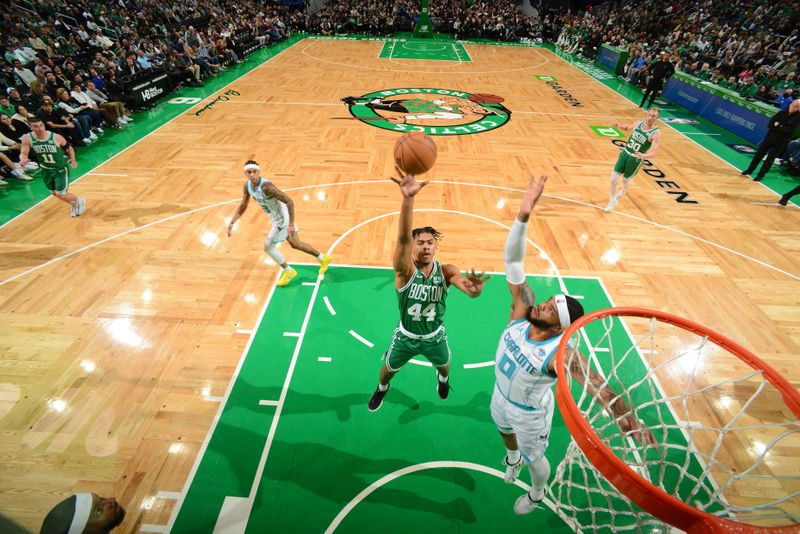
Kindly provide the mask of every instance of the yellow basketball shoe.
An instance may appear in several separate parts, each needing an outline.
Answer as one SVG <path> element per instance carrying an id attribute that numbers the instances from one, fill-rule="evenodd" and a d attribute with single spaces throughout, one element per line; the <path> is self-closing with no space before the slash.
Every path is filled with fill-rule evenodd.
<path id="1" fill-rule="evenodd" d="M 331 261 L 331 256 L 326 254 L 324 256 L 322 260 L 319 260 L 321 265 L 320 270 L 319 268 L 318 274 L 324 274 L 327 270 Z"/>
<path id="2" fill-rule="evenodd" d="M 291 280 L 297 275 L 297 271 L 290 267 L 283 271 L 277 283 L 277 285 L 282 287 L 288 285 Z"/>

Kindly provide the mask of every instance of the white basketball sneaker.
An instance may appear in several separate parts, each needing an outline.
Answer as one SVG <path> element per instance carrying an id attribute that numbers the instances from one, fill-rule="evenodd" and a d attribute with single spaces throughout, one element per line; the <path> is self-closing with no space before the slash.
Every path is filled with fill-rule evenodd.
<path id="1" fill-rule="evenodd" d="M 505 468 L 504 482 L 507 484 L 512 484 L 516 480 L 518 476 L 520 471 L 524 465 L 524 460 L 520 454 L 519 460 L 515 463 L 511 465 L 508 461 L 508 456 L 505 456 L 502 462 L 506 469 Z"/>
<path id="2" fill-rule="evenodd" d="M 619 195 L 615 195 L 609 202 L 608 206 L 603 211 L 607 213 L 611 211 L 615 208 L 619 201 L 620 197 Z"/>
<path id="3" fill-rule="evenodd" d="M 73 205 L 72 203 L 71 217 L 77 217 L 83 214 L 86 210 L 86 201 L 84 197 L 78 197 L 77 201 Z"/>
<path id="4" fill-rule="evenodd" d="M 517 499 L 514 506 L 514 510 L 517 515 L 523 515 L 527 514 L 531 512 L 537 508 L 542 499 L 535 500 L 531 497 L 530 493 L 526 493 Z"/>
<path id="5" fill-rule="evenodd" d="M 31 181 L 34 179 L 33 178 L 25 174 L 23 168 L 14 168 L 11 172 L 17 179 L 25 181 Z"/>

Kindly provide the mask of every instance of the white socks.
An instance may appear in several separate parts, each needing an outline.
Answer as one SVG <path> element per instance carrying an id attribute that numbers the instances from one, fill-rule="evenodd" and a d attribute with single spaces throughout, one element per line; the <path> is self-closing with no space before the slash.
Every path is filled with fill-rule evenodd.
<path id="1" fill-rule="evenodd" d="M 623 179 L 623 183 L 622 188 L 619 193 L 619 198 L 622 198 L 626 192 L 631 183 L 632 179 Z"/>
<path id="2" fill-rule="evenodd" d="M 389 386 L 389 384 L 380 384 L 379 382 L 378 389 L 382 392 L 384 392 L 388 390 Z"/>
<path id="3" fill-rule="evenodd" d="M 518 449 L 515 450 L 507 449 L 507 453 L 506 457 L 509 465 L 513 465 L 520 461 L 521 455 Z"/>
<path id="4" fill-rule="evenodd" d="M 550 475 L 550 464 L 542 455 L 534 461 L 528 464 L 531 475 L 531 489 L 529 493 L 532 500 L 537 501 L 544 499 L 546 485 Z"/>
<path id="5" fill-rule="evenodd" d="M 277 248 L 277 246 L 273 243 L 269 243 L 265 248 L 265 252 L 275 261 L 277 265 L 281 266 L 286 262 L 284 257 Z"/>
<path id="6" fill-rule="evenodd" d="M 613 200 L 617 193 L 619 178 L 621 173 L 615 172 L 611 172 L 610 189 L 610 199 Z"/>

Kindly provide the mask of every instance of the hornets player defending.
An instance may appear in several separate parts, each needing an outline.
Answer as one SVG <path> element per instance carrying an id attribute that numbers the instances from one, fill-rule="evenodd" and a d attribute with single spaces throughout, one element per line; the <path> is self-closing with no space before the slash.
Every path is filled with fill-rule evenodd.
<path id="1" fill-rule="evenodd" d="M 491 415 L 506 448 L 504 480 L 508 484 L 513 483 L 523 465 L 527 464 L 531 474 L 531 490 L 516 500 L 514 509 L 517 514 L 528 514 L 543 500 L 551 466 L 545 456 L 552 422 L 555 401 L 552 389 L 559 373 L 554 356 L 564 331 L 585 312 L 575 298 L 560 293 L 536 305 L 535 296 L 525 280 L 524 261 L 528 220 L 548 178 L 543 175 L 538 182 L 531 178 L 505 245 L 504 260 L 508 286 L 513 298 L 510 321 L 500 338 L 495 361 L 495 385 L 491 402 Z M 637 418 L 623 398 L 615 393 L 578 352 L 568 348 L 567 361 L 568 370 L 577 381 L 586 385 L 586 390 L 610 411 L 621 431 L 639 441 L 655 443 L 651 432 L 641 428 Z"/>
<path id="2" fill-rule="evenodd" d="M 271 182 L 261 176 L 260 167 L 254 160 L 248 160 L 244 166 L 244 172 L 247 178 L 243 187 L 243 198 L 228 226 L 227 234 L 230 238 L 235 223 L 245 211 L 251 197 L 265 211 L 272 221 L 272 227 L 265 240 L 264 247 L 265 251 L 283 270 L 277 284 L 279 286 L 285 286 L 297 275 L 297 271 L 290 267 L 276 246 L 286 240 L 293 249 L 300 250 L 315 257 L 321 264 L 319 274 L 325 273 L 331 260 L 330 255 L 324 255 L 298 238 L 298 229 L 295 224 L 294 204 L 290 197 L 280 190 Z"/>
<path id="3" fill-rule="evenodd" d="M 435 366 L 437 373 L 436 389 L 440 399 L 446 399 L 449 392 L 449 371 L 451 355 L 443 322 L 446 307 L 445 300 L 450 286 L 454 286 L 471 298 L 476 298 L 481 294 L 484 284 L 490 277 L 473 271 L 462 277 L 458 268 L 449 264 L 443 265 L 434 259 L 441 233 L 431 227 L 412 229 L 414 197 L 429 181 L 418 183 L 413 175 L 404 175 L 398 168 L 401 179 L 391 179 L 399 185 L 403 199 L 401 206 L 398 237 L 393 259 L 394 283 L 399 303 L 400 321 L 389 347 L 383 356 L 384 362 L 380 370 L 379 384 L 369 401 L 369 410 L 374 412 L 379 409 L 390 387 L 390 380 L 413 356 L 422 355 Z"/>
<path id="4" fill-rule="evenodd" d="M 610 187 L 610 200 L 604 212 L 612 211 L 627 190 L 633 178 L 638 172 L 644 160 L 655 156 L 659 147 L 661 134 L 656 123 L 659 116 L 659 108 L 649 108 L 646 120 L 637 121 L 629 125 L 614 123 L 615 127 L 624 130 L 633 129 L 626 144 L 622 149 L 611 174 Z M 620 173 L 624 177 L 622 186 L 618 191 L 618 184 Z"/>
<path id="5" fill-rule="evenodd" d="M 70 205 L 72 217 L 77 217 L 83 214 L 87 208 L 85 199 L 68 192 L 69 186 L 69 171 L 67 163 L 73 168 L 77 168 L 74 149 L 61 135 L 48 131 L 44 123 L 40 118 L 32 117 L 29 122 L 32 131 L 28 134 L 23 136 L 20 152 L 20 165 L 25 166 L 29 161 L 29 155 L 32 150 L 41 170 L 44 183 L 53 196 Z"/>

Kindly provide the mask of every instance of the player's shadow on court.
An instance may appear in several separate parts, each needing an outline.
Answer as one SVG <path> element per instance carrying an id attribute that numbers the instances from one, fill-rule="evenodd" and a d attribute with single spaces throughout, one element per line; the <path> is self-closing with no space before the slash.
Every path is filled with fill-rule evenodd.
<path id="1" fill-rule="evenodd" d="M 345 285 L 350 284 L 358 286 L 362 290 L 366 286 L 377 295 L 385 292 L 389 292 L 393 289 L 394 275 L 391 269 L 362 269 L 350 270 L 345 273 L 340 274 L 335 268 L 331 268 L 326 275 L 326 283 L 335 283 L 338 285 Z"/>
<path id="2" fill-rule="evenodd" d="M 339 422 L 347 422 L 352 418 L 353 410 L 362 410 L 366 412 L 369 399 L 373 389 L 360 393 L 353 393 L 337 396 L 327 396 L 315 393 L 308 393 L 292 389 L 288 394 L 282 412 L 282 416 L 309 414 L 318 414 L 326 412 L 334 412 Z M 422 405 L 415 399 L 396 387 L 392 387 L 391 393 L 387 396 L 381 411 L 390 411 L 397 405 L 401 405 L 411 411 L 419 411 Z M 277 388 L 263 388 L 258 390 L 263 398 L 270 399 L 276 399 L 280 397 L 281 390 Z M 241 386 L 255 389 L 255 387 L 243 380 Z M 418 414 L 414 419 L 425 416 L 428 412 Z"/>
<path id="3" fill-rule="evenodd" d="M 465 404 L 456 404 L 457 400 L 453 398 L 455 394 L 451 391 L 450 396 L 447 400 L 435 402 L 425 400 L 418 403 L 406 411 L 400 414 L 397 421 L 401 425 L 407 425 L 433 413 L 456 417 L 471 418 L 484 423 L 490 421 L 488 409 L 491 398 L 488 392 L 484 391 L 480 391 L 474 395 L 472 399 Z M 385 402 L 389 401 L 389 395 L 387 395 Z M 395 392 L 393 388 L 390 394 Z"/>
<path id="4" fill-rule="evenodd" d="M 165 215 L 171 216 L 187 212 L 189 209 L 181 205 L 167 203 L 156 206 L 148 207 L 140 207 L 103 212 L 100 217 L 102 220 L 110 222 L 119 221 L 125 219 L 130 219 L 133 225 L 137 227 L 157 219 Z"/>
<path id="5" fill-rule="evenodd" d="M 467 404 L 455 404 L 452 397 L 446 401 L 420 401 L 394 385 L 385 399 L 382 407 L 375 417 L 379 417 L 386 412 L 400 412 L 397 419 L 400 425 L 407 425 L 434 414 L 473 419 L 480 422 L 489 422 L 488 408 L 491 396 L 485 391 L 477 392 Z M 367 404 L 372 391 L 330 397 L 314 393 L 307 393 L 294 390 L 288 394 L 282 413 L 284 416 L 333 412 L 340 423 L 350 421 L 354 411 L 367 411 Z M 275 392 L 276 399 L 280 392 Z"/>
<path id="6" fill-rule="evenodd" d="M 290 485 L 297 485 L 321 498 L 331 501 L 345 507 L 351 499 L 375 481 L 388 474 L 409 467 L 408 460 L 391 458 L 363 457 L 339 450 L 321 443 L 301 443 L 274 441 L 270 457 L 290 460 L 269 465 L 265 473 L 265 478 L 283 481 Z M 420 511 L 438 515 L 454 523 L 476 523 L 476 516 L 469 502 L 462 497 L 435 499 L 425 495 L 442 494 L 436 491 L 410 491 L 394 487 L 391 482 L 368 495 L 367 502 L 402 509 L 406 511 Z M 413 476 L 439 481 L 432 487 L 441 489 L 441 484 L 454 484 L 462 488 L 452 493 L 474 492 L 476 483 L 472 475 L 462 469 L 427 469 L 415 472 Z M 273 486 L 265 479 L 261 487 L 283 488 L 282 484 Z"/>
<path id="7" fill-rule="evenodd" d="M 68 251 L 67 247 L 59 246 L 46 246 L 44 247 L 30 248 L 22 250 L 15 250 L 3 253 L 0 257 L 0 270 L 39 265 L 53 259 L 62 253 Z"/>

